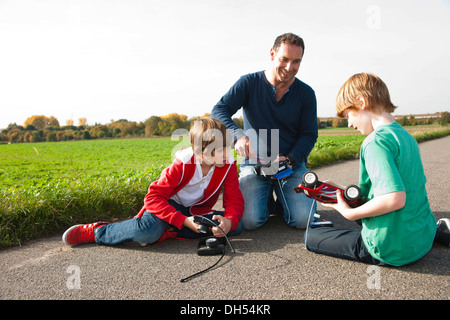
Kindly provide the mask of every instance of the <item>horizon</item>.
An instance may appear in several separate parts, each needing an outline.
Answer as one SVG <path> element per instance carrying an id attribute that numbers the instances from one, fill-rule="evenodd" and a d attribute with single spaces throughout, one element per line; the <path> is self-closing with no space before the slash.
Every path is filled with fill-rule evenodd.
<path id="1" fill-rule="evenodd" d="M 399 119 L 404 117 L 408 117 L 412 116 L 417 119 L 421 119 L 429 117 L 432 118 L 437 118 L 441 116 L 441 114 L 449 111 L 437 111 L 439 112 L 425 113 L 415 114 L 411 114 L 393 115 L 394 119 Z M 140 123 L 144 123 L 148 118 L 143 120 L 137 121 L 131 121 L 127 119 L 123 119 L 113 120 L 107 123 L 98 123 L 82 125 L 76 125 L 74 121 L 73 125 L 63 124 L 55 117 L 59 123 L 59 127 L 73 126 L 77 127 L 82 126 L 87 127 L 91 127 L 111 124 L 118 121 L 125 120 L 129 122 L 134 122 L 138 124 Z M 338 118 L 337 114 L 336 116 L 331 116 L 319 117 L 318 115 L 317 119 L 322 120 L 328 120 Z M 191 117 L 187 117 L 187 121 L 192 121 L 192 119 L 198 117 L 203 117 L 201 116 L 195 116 Z M 27 127 L 23 124 L 19 124 L 15 123 L 18 126 Z M 40 116 L 42 115 L 33 115 L 27 118 L 27 119 L 33 116 Z M 157 116 L 163 118 L 168 115 L 164 115 L 162 116 Z M 7 128 L 0 128 L 1 131 Z M 178 114 L 182 116 L 187 116 L 182 114 Z M 242 119 L 242 115 L 238 117 Z M 15 124 L 13 122 L 9 125 Z M 151 115 L 150 117 L 155 115 Z"/>

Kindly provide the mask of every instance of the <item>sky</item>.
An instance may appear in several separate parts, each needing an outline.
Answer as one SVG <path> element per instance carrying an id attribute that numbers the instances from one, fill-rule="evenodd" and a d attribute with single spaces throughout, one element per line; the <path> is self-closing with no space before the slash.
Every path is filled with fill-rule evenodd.
<path id="1" fill-rule="evenodd" d="M 270 65 L 270 50 L 276 37 L 286 32 L 293 32 L 305 40 L 305 52 L 297 77 L 315 89 L 319 117 L 335 116 L 335 98 L 340 87 L 352 74 L 371 71 L 381 77 L 390 89 L 392 102 L 399 107 L 395 114 L 415 114 L 450 110 L 450 0 L 276 0 L 4 0 L 0 0 L 0 129 L 14 123 L 21 125 L 32 115 L 55 116 L 63 126 L 70 119 L 77 125 L 79 118 L 86 118 L 88 124 L 106 124 L 119 119 L 140 122 L 154 115 L 161 116 L 176 112 L 192 117 L 209 113 L 214 105 L 242 75 L 267 69 Z"/>

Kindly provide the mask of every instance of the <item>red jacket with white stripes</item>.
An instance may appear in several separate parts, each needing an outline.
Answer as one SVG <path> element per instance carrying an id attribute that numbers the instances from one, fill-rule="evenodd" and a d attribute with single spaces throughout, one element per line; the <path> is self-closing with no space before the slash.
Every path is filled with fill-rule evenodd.
<path id="1" fill-rule="evenodd" d="M 194 174 L 196 166 L 194 155 L 191 148 L 178 151 L 176 157 L 171 165 L 163 170 L 159 179 L 151 184 L 147 194 L 144 199 L 144 205 L 136 217 L 141 217 L 145 210 L 154 214 L 159 218 L 180 229 L 186 217 L 172 206 L 168 202 L 171 196 L 175 194 L 185 186 L 190 181 Z M 204 192 L 203 198 L 189 208 L 192 215 L 200 215 L 214 212 L 213 207 L 217 201 L 223 185 L 223 200 L 224 216 L 232 221 L 232 225 L 231 232 L 237 227 L 242 216 L 244 208 L 244 200 L 241 192 L 239 188 L 237 168 L 234 157 L 222 167 L 215 167 L 211 180 Z"/>

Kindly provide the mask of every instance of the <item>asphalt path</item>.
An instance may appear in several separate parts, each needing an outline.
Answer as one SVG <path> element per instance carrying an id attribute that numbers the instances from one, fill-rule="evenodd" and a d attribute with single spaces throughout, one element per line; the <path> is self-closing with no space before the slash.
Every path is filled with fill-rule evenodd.
<path id="1" fill-rule="evenodd" d="M 26 299 L 65 300 L 127 299 L 174 300 L 295 300 L 349 299 L 354 300 L 412 300 L 416 299 L 449 300 L 450 248 L 435 242 L 432 249 L 422 260 L 410 266 L 397 268 L 375 267 L 356 262 L 319 255 L 306 250 L 303 241 L 304 231 L 294 229 L 287 226 L 279 215 L 274 215 L 265 226 L 255 231 L 246 231 L 230 239 L 237 253 L 227 253 L 217 266 L 208 272 L 182 284 L 181 279 L 208 267 L 218 260 L 217 256 L 200 256 L 196 254 L 197 241 L 168 240 L 146 247 L 133 243 L 112 247 L 89 244 L 72 247 L 66 246 L 61 242 L 61 235 L 33 241 L 21 246 L 0 250 L 0 300 Z M 427 178 L 427 188 L 431 207 L 437 219 L 450 216 L 449 196 L 450 136 L 420 144 L 421 154 Z M 331 180 L 344 185 L 358 183 L 358 159 L 340 163 L 315 170 L 321 180 Z M 357 228 L 356 224 L 342 218 L 338 213 L 319 205 L 319 213 L 338 227 Z M 181 313 L 187 309 L 172 311 Z"/>

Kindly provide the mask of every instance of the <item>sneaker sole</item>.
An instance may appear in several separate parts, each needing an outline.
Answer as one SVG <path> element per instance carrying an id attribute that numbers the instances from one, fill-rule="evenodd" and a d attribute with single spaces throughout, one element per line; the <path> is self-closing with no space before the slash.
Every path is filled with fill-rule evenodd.
<path id="1" fill-rule="evenodd" d="M 448 231 L 450 231 L 450 219 L 448 218 L 447 218 L 438 219 L 440 220 L 438 221 L 442 223 L 440 224 L 445 224 Z M 449 242 L 447 244 L 450 248 L 450 242 Z"/>
<path id="2" fill-rule="evenodd" d="M 441 221 L 446 224 L 448 229 L 450 230 L 450 219 L 448 218 L 441 218 L 443 219 L 438 219 Z"/>
<path id="3" fill-rule="evenodd" d="M 76 244 L 71 244 L 67 242 L 67 236 L 70 231 L 77 227 L 81 226 L 83 224 L 78 224 L 80 225 L 75 225 L 71 227 L 65 231 L 62 237 L 62 242 L 63 240 L 64 244 L 71 246 L 75 245 Z"/>

